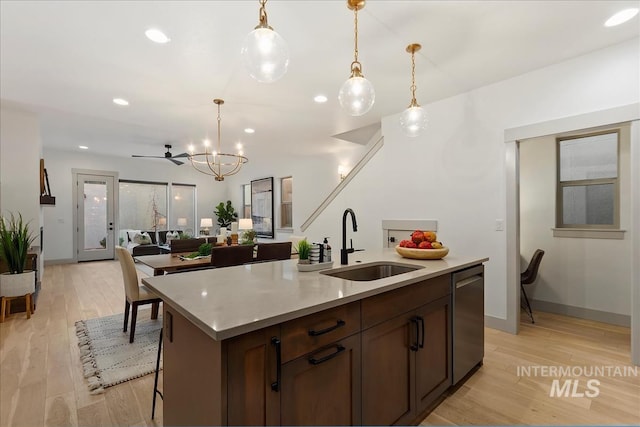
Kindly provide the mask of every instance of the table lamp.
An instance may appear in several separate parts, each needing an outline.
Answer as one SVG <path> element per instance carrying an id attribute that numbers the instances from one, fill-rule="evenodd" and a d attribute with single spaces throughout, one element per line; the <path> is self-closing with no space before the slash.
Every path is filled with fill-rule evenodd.
<path id="1" fill-rule="evenodd" d="M 201 232 L 205 235 L 209 235 L 209 228 L 213 226 L 212 218 L 201 218 L 201 220 L 200 227 L 205 229 Z"/>

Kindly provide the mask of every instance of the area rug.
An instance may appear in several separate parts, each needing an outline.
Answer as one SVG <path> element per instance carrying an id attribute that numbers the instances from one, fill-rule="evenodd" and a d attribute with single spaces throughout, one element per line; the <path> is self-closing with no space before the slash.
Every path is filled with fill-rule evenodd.
<path id="1" fill-rule="evenodd" d="M 103 393 L 108 387 L 155 372 L 155 366 L 158 348 L 159 332 L 162 325 L 161 315 L 155 320 L 150 319 L 150 310 L 141 310 L 138 314 L 134 342 L 129 344 L 129 333 L 122 332 L 124 319 L 124 313 L 104 317 L 80 321 L 75 323 L 84 375 L 88 380 L 88 386 L 92 394 Z"/>

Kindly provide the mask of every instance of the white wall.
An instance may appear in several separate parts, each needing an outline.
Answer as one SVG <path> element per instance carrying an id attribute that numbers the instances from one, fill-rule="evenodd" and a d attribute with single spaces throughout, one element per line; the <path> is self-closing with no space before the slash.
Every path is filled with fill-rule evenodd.
<path id="1" fill-rule="evenodd" d="M 31 221 L 30 228 L 37 237 L 33 245 L 39 245 L 39 231 L 41 222 L 40 191 L 40 162 L 42 146 L 40 138 L 39 123 L 35 115 L 3 104 L 0 110 L 0 213 L 4 215 L 21 213 L 25 221 Z"/>
<path id="2" fill-rule="evenodd" d="M 300 235 L 306 235 L 310 241 L 321 242 L 324 236 L 334 236 L 330 243 L 335 246 L 339 243 L 333 234 L 321 234 L 324 232 L 301 232 L 300 227 L 320 204 L 340 182 L 338 168 L 340 164 L 353 167 L 366 151 L 366 147 L 358 144 L 351 144 L 338 152 L 324 155 L 267 159 L 261 158 L 250 158 L 250 162 L 237 175 L 227 178 L 229 195 L 236 210 L 240 210 L 242 203 L 241 185 L 248 184 L 252 180 L 270 177 L 274 177 L 274 220 L 276 224 L 275 240 L 287 240 L 291 234 Z M 288 176 L 293 176 L 293 229 L 289 231 L 278 230 L 279 219 L 280 183 L 279 179 Z"/>
<path id="3" fill-rule="evenodd" d="M 535 249 L 542 248 L 545 252 L 536 284 L 527 288 L 529 298 L 571 306 L 625 315 L 630 315 L 631 240 L 628 232 L 623 240 L 571 238 L 553 237 L 552 229 L 555 225 L 556 187 L 556 144 L 555 135 L 520 141 L 520 174 L 521 252 L 523 265 L 527 265 Z M 620 198 L 620 228 L 628 231 L 630 226 L 630 190 L 629 125 L 621 128 L 619 172 Z"/>
<path id="4" fill-rule="evenodd" d="M 163 159 L 139 159 L 93 155 L 89 152 L 72 152 L 49 149 L 44 149 L 44 156 L 52 192 L 56 199 L 56 206 L 44 208 L 44 240 L 47 247 L 45 261 L 66 260 L 73 259 L 73 214 L 74 204 L 72 198 L 72 169 L 87 169 L 119 172 L 119 179 L 191 184 L 196 184 L 197 200 L 196 213 L 198 220 L 202 217 L 215 217 L 214 208 L 220 201 L 227 200 L 227 185 L 216 181 L 211 177 L 197 172 L 187 163 L 177 166 Z"/>
<path id="5" fill-rule="evenodd" d="M 330 235 L 333 248 L 340 247 L 342 211 L 349 206 L 357 213 L 359 229 L 357 233 L 347 232 L 359 249 L 380 247 L 382 239 L 381 219 L 435 219 L 439 221 L 439 238 L 456 253 L 491 257 L 486 267 L 485 313 L 502 320 L 506 318 L 506 234 L 495 230 L 495 219 L 506 219 L 506 195 L 504 130 L 516 127 L 638 102 L 640 98 L 638 38 L 627 42 L 425 106 L 430 117 L 428 129 L 422 136 L 414 139 L 406 137 L 400 132 L 397 116 L 386 117 L 381 124 L 385 145 L 305 233 L 313 240 Z M 316 198 L 318 192 L 323 194 L 312 207 L 304 206 L 310 214 L 330 191 L 324 187 L 323 177 L 314 157 L 303 164 L 311 173 L 299 180 L 294 172 L 294 216 L 297 228 L 306 217 L 297 216 L 297 206 L 302 197 Z M 268 164 L 268 159 L 260 159 L 264 164 L 265 176 L 285 176 L 293 172 L 289 163 L 300 163 L 301 159 L 284 159 Z"/>

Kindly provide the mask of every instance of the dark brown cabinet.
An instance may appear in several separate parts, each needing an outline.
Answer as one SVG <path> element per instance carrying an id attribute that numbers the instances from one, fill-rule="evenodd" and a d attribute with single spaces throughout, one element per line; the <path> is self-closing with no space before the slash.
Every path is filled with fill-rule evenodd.
<path id="1" fill-rule="evenodd" d="M 407 424 L 412 420 L 415 413 L 415 406 L 412 391 L 415 387 L 415 355 L 410 349 L 410 340 L 415 339 L 415 326 L 411 321 L 411 314 L 406 314 L 384 322 L 363 332 L 362 337 L 362 383 L 363 425 L 382 425 Z"/>
<path id="2" fill-rule="evenodd" d="M 227 371 L 228 425 L 280 425 L 280 405 L 281 401 L 280 382 L 278 376 L 278 355 L 280 343 L 279 329 L 278 325 L 253 332 L 225 341 L 227 350 Z"/>
<path id="3" fill-rule="evenodd" d="M 362 383 L 363 425 L 405 425 L 413 422 L 432 405 L 451 384 L 450 331 L 450 294 L 416 309 L 388 320 L 362 332 Z"/>
<path id="4" fill-rule="evenodd" d="M 221 341 L 214 340 L 169 305 L 165 303 L 164 372 L 165 395 L 164 420 L 167 425 L 402 425 L 415 424 L 434 406 L 451 384 L 452 367 L 451 348 L 451 275 L 445 274 L 380 294 Z"/>
<path id="5" fill-rule="evenodd" d="M 309 354 L 284 364 L 282 370 L 281 425 L 361 425 L 360 358 L 360 337 L 358 333 Z"/>

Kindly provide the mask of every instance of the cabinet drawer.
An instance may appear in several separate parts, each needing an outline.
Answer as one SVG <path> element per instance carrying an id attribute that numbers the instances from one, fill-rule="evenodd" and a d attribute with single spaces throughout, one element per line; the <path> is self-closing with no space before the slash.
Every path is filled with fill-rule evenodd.
<path id="1" fill-rule="evenodd" d="M 283 323 L 281 327 L 282 355 L 282 364 L 287 362 L 321 347 L 360 331 L 360 302 L 355 302 Z"/>
<path id="2" fill-rule="evenodd" d="M 362 318 L 362 328 L 366 329 L 370 327 L 399 315 L 415 309 L 421 306 L 451 293 L 450 273 L 437 277 L 371 297 L 365 299 L 361 301 Z"/>

